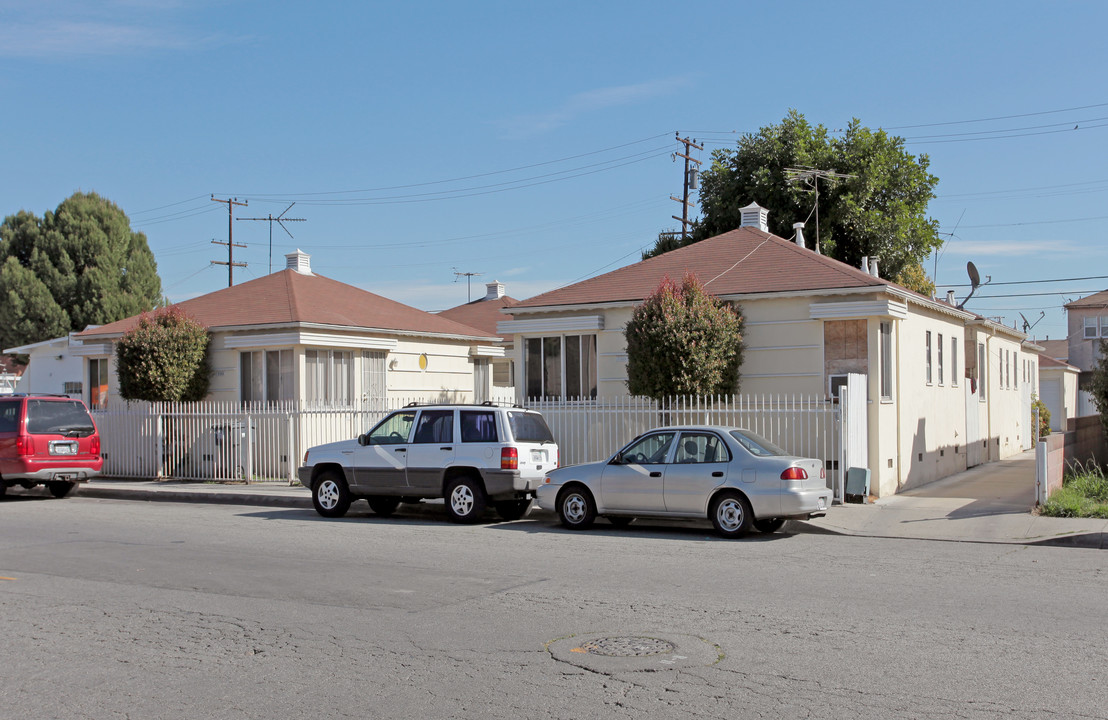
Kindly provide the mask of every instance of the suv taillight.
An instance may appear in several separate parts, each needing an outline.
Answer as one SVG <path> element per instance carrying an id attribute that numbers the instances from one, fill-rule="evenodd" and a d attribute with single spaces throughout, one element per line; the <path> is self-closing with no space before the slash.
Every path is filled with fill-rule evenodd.
<path id="1" fill-rule="evenodd" d="M 94 434 L 91 438 L 90 445 L 90 454 L 97 456 L 100 455 L 101 445 L 100 438 L 98 434 Z"/>
<path id="2" fill-rule="evenodd" d="M 805 470 L 799 467 L 790 467 L 781 473 L 781 480 L 806 480 L 808 476 Z"/>
<path id="3" fill-rule="evenodd" d="M 501 469 L 506 470 L 518 470 L 518 452 L 516 448 L 512 447 L 503 447 L 501 454 Z"/>
<path id="4" fill-rule="evenodd" d="M 34 447 L 33 438 L 29 435 L 20 435 L 16 437 L 16 447 L 18 456 L 30 456 L 34 454 Z"/>

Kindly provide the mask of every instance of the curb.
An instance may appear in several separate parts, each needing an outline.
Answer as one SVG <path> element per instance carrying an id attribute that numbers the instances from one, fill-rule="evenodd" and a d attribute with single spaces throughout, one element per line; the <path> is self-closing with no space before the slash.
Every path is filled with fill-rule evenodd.
<path id="1" fill-rule="evenodd" d="M 174 502 L 204 504 L 231 504 L 257 506 L 269 506 L 312 509 L 313 505 L 310 496 L 301 497 L 229 492 L 171 491 L 98 487 L 85 485 L 79 488 L 75 494 L 79 497 L 133 501 L 160 502 Z"/>

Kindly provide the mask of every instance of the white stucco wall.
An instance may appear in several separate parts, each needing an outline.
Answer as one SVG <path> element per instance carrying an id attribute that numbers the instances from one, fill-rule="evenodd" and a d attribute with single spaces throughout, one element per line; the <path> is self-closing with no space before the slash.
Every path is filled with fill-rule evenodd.
<path id="1" fill-rule="evenodd" d="M 29 393 L 65 394 L 65 383 L 80 383 L 83 390 L 84 370 L 82 358 L 73 354 L 70 350 L 70 339 L 66 336 L 30 346 L 28 351 L 29 363 L 16 384 L 15 392 Z M 81 398 L 83 393 L 68 393 L 72 397 Z"/>

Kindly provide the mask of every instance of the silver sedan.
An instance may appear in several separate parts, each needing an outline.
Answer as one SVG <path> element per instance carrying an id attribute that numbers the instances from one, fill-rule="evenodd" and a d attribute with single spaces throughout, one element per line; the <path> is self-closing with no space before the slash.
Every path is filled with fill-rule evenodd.
<path id="1" fill-rule="evenodd" d="M 806 519 L 823 515 L 831 501 L 822 460 L 792 456 L 765 439 L 741 428 L 714 426 L 660 427 L 636 438 L 606 461 L 559 468 L 549 473 L 537 493 L 538 506 L 558 513 L 563 526 L 574 530 L 590 527 L 599 514 L 618 526 L 630 523 L 636 517 L 709 518 L 720 535 L 726 538 L 742 537 L 754 528 L 766 533 L 779 530 L 787 519 Z"/>

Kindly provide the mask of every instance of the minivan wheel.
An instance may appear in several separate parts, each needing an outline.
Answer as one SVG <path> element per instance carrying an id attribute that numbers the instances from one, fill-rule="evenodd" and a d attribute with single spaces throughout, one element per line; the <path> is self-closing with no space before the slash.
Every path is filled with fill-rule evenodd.
<path id="1" fill-rule="evenodd" d="M 366 499 L 370 507 L 376 515 L 384 517 L 389 517 L 396 511 L 400 503 L 400 498 L 385 496 L 373 496 Z"/>
<path id="2" fill-rule="evenodd" d="M 505 521 L 512 521 L 520 519 L 526 514 L 530 507 L 532 502 L 530 498 L 524 499 L 500 501 L 494 503 L 494 507 L 498 515 Z"/>
<path id="3" fill-rule="evenodd" d="M 574 487 L 562 492 L 558 500 L 558 511 L 561 523 L 565 527 L 572 530 L 582 530 L 592 526 L 596 516 L 596 507 L 591 495 L 588 491 L 582 488 Z"/>
<path id="4" fill-rule="evenodd" d="M 481 518 L 486 508 L 487 500 L 483 487 L 480 481 L 470 476 L 464 476 L 455 479 L 448 484 L 446 491 L 446 509 L 450 520 L 457 523 L 474 523 Z"/>
<path id="5" fill-rule="evenodd" d="M 335 518 L 344 516 L 349 508 L 351 500 L 348 487 L 344 478 L 334 472 L 326 472 L 319 477 L 314 484 L 312 494 L 313 504 L 317 512 L 324 517 Z"/>
<path id="6" fill-rule="evenodd" d="M 69 481 L 53 481 L 47 483 L 47 487 L 50 493 L 56 498 L 65 498 L 74 488 L 76 483 Z"/>
<path id="7" fill-rule="evenodd" d="M 729 539 L 741 538 L 749 532 L 753 522 L 753 514 L 748 500 L 741 493 L 727 492 L 718 496 L 712 505 L 711 514 L 711 519 L 718 534 L 723 537 Z"/>

